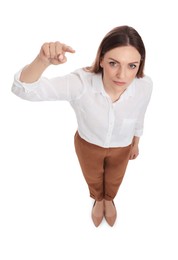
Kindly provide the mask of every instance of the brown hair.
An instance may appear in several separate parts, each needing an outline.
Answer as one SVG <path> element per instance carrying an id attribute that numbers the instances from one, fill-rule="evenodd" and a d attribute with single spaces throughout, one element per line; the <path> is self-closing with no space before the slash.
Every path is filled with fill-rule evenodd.
<path id="1" fill-rule="evenodd" d="M 145 59 L 146 53 L 144 44 L 141 37 L 135 29 L 131 27 L 127 26 L 121 26 L 113 28 L 110 32 L 108 32 L 101 42 L 99 47 L 97 53 L 96 57 L 92 66 L 86 68 L 87 71 L 96 73 L 101 73 L 103 69 L 100 65 L 101 60 L 108 51 L 117 47 L 126 46 L 131 46 L 135 47 L 140 54 L 141 55 L 141 59 L 139 69 L 136 76 L 138 78 L 142 78 L 144 75 L 144 71 L 143 73 L 145 63 Z"/>

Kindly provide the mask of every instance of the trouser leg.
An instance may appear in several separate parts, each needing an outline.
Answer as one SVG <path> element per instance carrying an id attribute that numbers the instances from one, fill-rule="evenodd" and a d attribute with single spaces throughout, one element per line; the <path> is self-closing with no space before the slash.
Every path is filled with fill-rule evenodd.
<path id="1" fill-rule="evenodd" d="M 108 149 L 108 151 L 107 155 L 105 159 L 105 163 L 104 172 L 105 172 L 104 177 L 104 194 L 105 192 L 104 198 L 107 200 L 113 200 L 115 197 L 122 182 L 126 169 L 129 160 L 131 145 L 130 145 L 126 147 L 116 148 L 112 148 Z"/>
<path id="2" fill-rule="evenodd" d="M 88 185 L 89 191 L 90 191 L 90 195 L 93 199 L 98 200 L 98 201 L 103 199 L 104 195 L 103 187 L 104 163 L 104 159 L 106 151 L 105 149 L 95 145 L 89 143 L 82 139 L 77 132 L 75 135 L 75 148 L 84 177 Z"/>

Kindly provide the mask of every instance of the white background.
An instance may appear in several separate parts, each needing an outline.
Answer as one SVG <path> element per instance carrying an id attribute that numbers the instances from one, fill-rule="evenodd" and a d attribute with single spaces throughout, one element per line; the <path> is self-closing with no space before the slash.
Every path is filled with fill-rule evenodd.
<path id="1" fill-rule="evenodd" d="M 52 0 L 48 1 L 6 0 L 0 7 L 0 52 L 0 158 L 0 260 L 7 260 L 34 260 L 79 259 L 148 260 L 167 259 L 174 260 L 178 259 L 177 243 L 178 239 L 177 182 L 178 169 L 177 164 L 177 113 L 178 109 L 177 94 L 177 48 L 178 44 L 177 31 L 177 14 L 176 1 L 158 1 L 128 0 L 92 1 L 70 0 L 66 1 Z M 132 26 L 142 35 L 147 51 L 147 57 L 145 73 L 153 78 L 154 86 L 153 95 L 146 114 L 145 129 L 140 145 L 140 155 L 138 159 L 129 163 L 126 175 L 115 201 L 118 213 L 117 223 L 111 228 L 104 221 L 97 229 L 93 224 L 90 216 L 93 202 L 89 196 L 88 189 L 81 172 L 77 158 L 74 150 L 73 137 L 77 127 L 74 112 L 67 102 L 30 102 L 22 100 L 11 93 L 11 87 L 15 72 L 34 59 L 43 43 L 47 41 L 54 41 L 58 40 L 72 46 L 77 52 L 72 55 L 68 54 L 68 62 L 64 65 L 49 68 L 44 75 L 48 77 L 62 75 L 80 67 L 90 65 L 95 57 L 99 43 L 107 32 L 114 27 L 126 24 Z"/>

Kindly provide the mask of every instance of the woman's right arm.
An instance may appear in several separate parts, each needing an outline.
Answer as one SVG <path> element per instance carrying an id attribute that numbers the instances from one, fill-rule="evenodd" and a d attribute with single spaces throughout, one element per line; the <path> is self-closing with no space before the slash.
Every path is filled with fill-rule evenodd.
<path id="1" fill-rule="evenodd" d="M 72 53 L 76 52 L 70 47 L 66 45 L 59 42 L 52 42 L 43 44 L 39 53 L 33 62 L 28 65 L 22 70 L 15 74 L 14 81 L 11 89 L 14 94 L 23 99 L 31 101 L 43 101 L 66 100 L 71 100 L 72 96 L 76 96 L 80 95 L 81 89 L 81 85 L 80 81 L 76 75 L 70 74 L 60 77 L 53 78 L 49 79 L 41 76 L 46 68 L 51 64 L 56 65 L 65 63 L 67 61 L 66 54 L 67 52 Z M 69 89 L 69 86 L 72 81 L 72 86 L 76 85 L 75 89 L 72 87 L 72 93 Z M 73 90 L 75 91 L 74 95 L 73 95 Z"/>
<path id="2" fill-rule="evenodd" d="M 22 71 L 19 79 L 21 82 L 28 83 L 32 83 L 38 80 L 47 67 L 52 64 L 55 65 L 66 63 L 67 59 L 65 55 L 66 52 L 73 53 L 75 52 L 71 47 L 66 45 L 59 42 L 51 42 L 49 43 L 44 43 L 41 48 L 40 52 L 33 62 L 25 67 Z"/>

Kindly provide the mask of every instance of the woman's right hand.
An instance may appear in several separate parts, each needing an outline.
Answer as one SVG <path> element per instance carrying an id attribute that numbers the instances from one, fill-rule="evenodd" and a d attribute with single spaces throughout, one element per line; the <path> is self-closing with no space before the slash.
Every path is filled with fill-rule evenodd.
<path id="1" fill-rule="evenodd" d="M 44 43 L 42 46 L 39 54 L 38 57 L 44 64 L 48 66 L 49 65 L 51 64 L 56 65 L 65 63 L 67 60 L 66 55 L 65 57 L 66 52 L 73 53 L 76 51 L 71 47 L 65 44 L 61 43 L 57 41 L 58 42 L 54 42 Z"/>
<path id="2" fill-rule="evenodd" d="M 32 83 L 38 80 L 41 76 L 44 71 L 48 66 L 52 64 L 56 65 L 65 63 L 67 60 L 66 55 L 65 57 L 66 52 L 72 53 L 76 52 L 71 47 L 66 45 L 59 42 L 52 42 L 48 43 L 44 43 L 41 48 L 40 52 L 32 63 L 31 63 L 23 69 L 19 78 L 21 82 Z"/>

